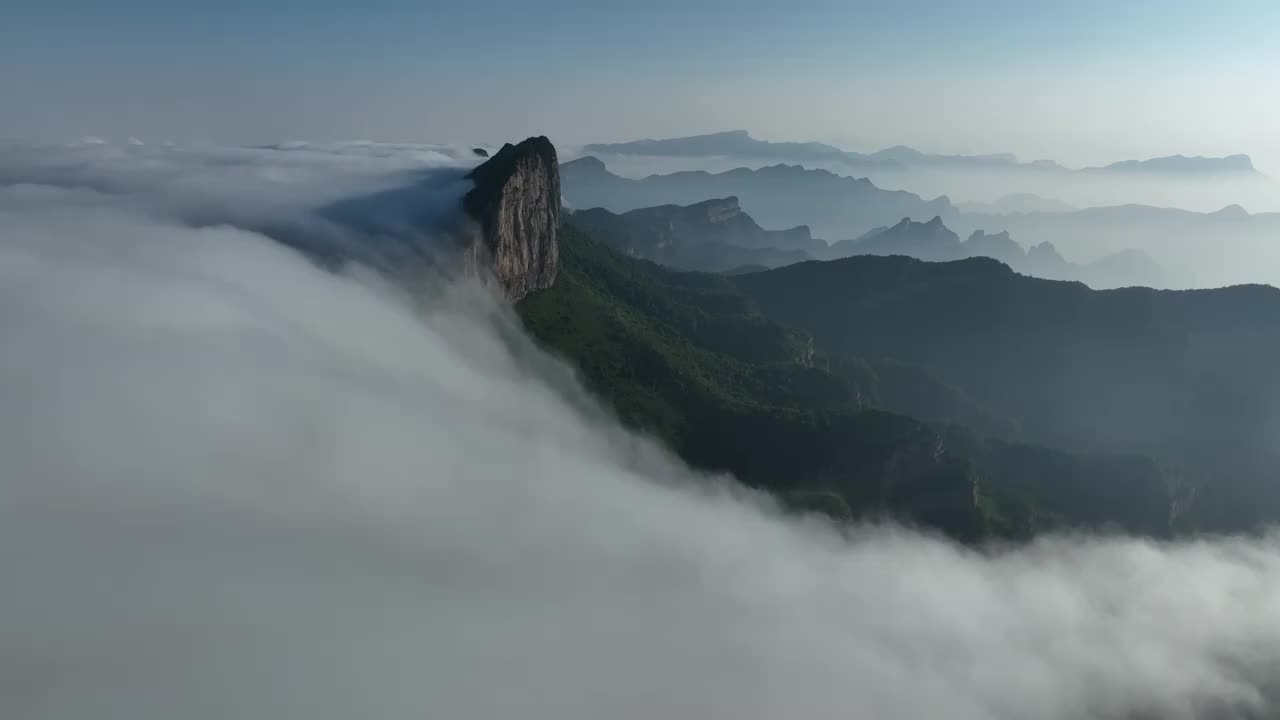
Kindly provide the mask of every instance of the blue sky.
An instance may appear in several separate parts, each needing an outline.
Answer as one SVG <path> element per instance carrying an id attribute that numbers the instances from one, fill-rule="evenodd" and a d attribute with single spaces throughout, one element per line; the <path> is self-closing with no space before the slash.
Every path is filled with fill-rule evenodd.
<path id="1" fill-rule="evenodd" d="M 479 2 L 194 2 L 143 0 L 77 2 L 2 0 L 6 21 L 0 28 L 0 93 L 11 110 L 0 114 L 0 136 L 56 138 L 83 136 L 252 142 L 289 138 L 490 141 L 543 132 L 564 143 L 689 133 L 743 127 L 765 137 L 827 140 L 862 149 L 899 143 L 946 151 L 1010 151 L 1085 163 L 1143 154 L 1246 152 L 1280 156 L 1269 137 L 1280 122 L 1280 101 L 1270 86 L 1280 74 L 1280 2 L 956 2 L 945 0 L 882 2 Z"/>

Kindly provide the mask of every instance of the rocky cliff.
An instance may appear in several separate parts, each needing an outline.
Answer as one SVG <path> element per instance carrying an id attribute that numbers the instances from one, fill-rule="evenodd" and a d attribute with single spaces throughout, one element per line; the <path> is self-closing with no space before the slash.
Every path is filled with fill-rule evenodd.
<path id="1" fill-rule="evenodd" d="M 516 302 L 532 290 L 550 287 L 555 279 L 558 263 L 558 234 L 560 226 L 561 198 L 559 167 L 555 148 L 546 137 L 534 137 L 515 145 L 508 144 L 469 174 L 475 186 L 463 199 L 464 209 L 479 225 L 478 237 L 465 248 L 465 264 L 475 270 L 487 268 L 497 280 L 509 301 Z"/>

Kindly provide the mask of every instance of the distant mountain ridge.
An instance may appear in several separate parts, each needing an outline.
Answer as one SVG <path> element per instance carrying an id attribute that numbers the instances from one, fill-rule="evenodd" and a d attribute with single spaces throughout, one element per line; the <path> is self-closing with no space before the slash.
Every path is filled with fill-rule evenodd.
<path id="1" fill-rule="evenodd" d="M 837 258 L 857 254 L 885 255 L 892 254 L 908 255 L 926 260 L 949 260 L 958 259 L 959 237 L 943 224 L 941 217 L 936 216 L 927 222 L 917 222 L 904 218 L 894 226 L 865 235 L 855 240 L 847 240 L 835 243 L 828 248 L 825 258 Z"/>
<path id="2" fill-rule="evenodd" d="M 584 153 L 698 157 L 731 156 L 770 158 L 785 162 L 839 162 L 869 170 L 918 167 L 993 167 L 1018 168 L 1043 172 L 1085 172 L 1089 173 L 1138 172 L 1195 173 L 1257 173 L 1249 156 L 1241 154 L 1218 157 L 1191 157 L 1177 155 L 1140 160 L 1125 160 L 1104 166 L 1074 170 L 1048 160 L 1022 162 L 1012 153 L 961 155 L 928 153 L 903 145 L 896 146 L 869 153 L 846 151 L 828 144 L 813 142 L 771 142 L 754 138 L 745 129 L 706 134 L 662 139 L 649 139 L 625 142 L 588 144 L 584 148 Z"/>
<path id="3" fill-rule="evenodd" d="M 1022 273 L 1044 278 L 1082 281 L 1097 289 L 1133 285 L 1159 285 L 1164 279 L 1163 269 L 1147 255 L 1131 250 L 1110 253 L 1095 261 L 1081 264 L 1066 261 L 1051 243 L 1042 242 L 1025 249 L 1005 231 L 989 233 L 979 228 L 964 241 L 937 216 L 921 223 L 905 216 L 892 225 L 873 228 L 855 238 L 830 244 L 813 236 L 808 226 L 802 225 L 785 230 L 765 230 L 742 208 L 737 197 L 730 196 L 687 205 L 661 205 L 617 213 L 601 208 L 570 211 L 574 224 L 626 256 L 649 260 L 675 269 L 735 273 L 778 267 L 811 259 L 827 260 L 859 255 L 903 255 L 934 262 L 946 262 L 972 257 L 991 257 Z"/>
<path id="4" fill-rule="evenodd" d="M 738 197 L 743 210 L 765 227 L 784 228 L 808 225 L 818 237 L 852 237 L 878 226 L 895 223 L 902 217 L 954 216 L 957 212 L 946 195 L 928 201 L 910 192 L 881 189 L 865 178 L 856 179 L 820 169 L 810 170 L 797 165 L 772 165 L 755 170 L 742 168 L 722 172 L 688 171 L 630 179 L 611 173 L 600 159 L 590 156 L 564 163 L 561 167 L 561 179 L 566 205 L 576 209 L 600 207 L 616 213 L 663 205 L 688 205 L 715 198 Z"/>
<path id="5" fill-rule="evenodd" d="M 1213 287 L 1240 281 L 1280 283 L 1280 257 L 1273 252 L 1273 239 L 1280 230 L 1280 213 L 1250 213 L 1234 202 L 1202 210 L 1185 210 L 1150 202 L 1100 206 L 1085 198 L 1077 210 L 1062 202 L 1054 189 L 1079 197 L 1092 195 L 1091 187 L 1104 195 L 1121 187 L 1177 187 L 1200 202 L 1245 186 L 1261 194 L 1272 181 L 1260 173 L 1232 174 L 1193 171 L 1180 173 L 1117 170 L 1081 171 L 1054 175 L 1020 175 L 997 172 L 1005 186 L 1022 187 L 988 206 L 955 206 L 945 194 L 930 200 L 916 193 L 891 190 L 839 167 L 808 169 L 801 165 L 776 164 L 752 169 L 741 167 L 720 172 L 679 171 L 633 179 L 611 172 L 602 159 L 591 156 L 566 163 L 563 168 L 565 200 L 573 208 L 604 207 L 614 212 L 666 204 L 684 205 L 732 195 L 740 198 L 742 208 L 767 229 L 808 225 L 815 236 L 834 241 L 858 237 L 876 228 L 891 227 L 905 217 L 919 221 L 938 216 L 963 238 L 975 231 L 1006 232 L 1029 248 L 1049 241 L 1061 256 L 1077 263 L 1097 263 L 1090 282 L 1102 287 L 1148 283 L 1161 287 Z M 938 171 L 907 176 L 883 175 L 890 187 L 917 181 L 943 189 L 968 182 L 978 189 L 990 173 Z M 1140 252 L 1109 258 L 1121 247 Z M 1125 268 L 1141 272 L 1130 278 L 1121 277 Z"/>
<path id="6" fill-rule="evenodd" d="M 619 215 L 599 207 L 571 212 L 573 223 L 621 254 L 654 261 L 672 268 L 720 272 L 746 266 L 774 267 L 808 259 L 827 246 L 824 241 L 813 238 L 807 225 L 784 230 L 765 230 L 742 210 L 736 197 L 709 200 L 687 206 L 669 205 L 637 209 Z"/>
<path id="7" fill-rule="evenodd" d="M 1228 528 L 1280 516 L 1280 454 L 1275 451 L 1274 433 L 1280 422 L 1275 401 L 1280 392 L 1280 289 L 1253 284 L 1210 290 L 1163 291 L 1146 288 L 1092 290 L 1079 283 L 1052 281 L 1018 275 L 993 260 L 970 259 L 947 263 L 928 263 L 905 257 L 860 256 L 828 262 L 809 262 L 732 278 L 767 316 L 812 334 L 821 348 L 866 357 L 890 357 L 925 367 L 978 402 L 1020 422 L 1027 441 L 1074 450 L 1138 452 L 1179 464 L 1203 487 L 1203 517 L 1209 527 Z"/>
<path id="8" fill-rule="evenodd" d="M 1135 172 L 1217 173 L 1251 173 L 1256 172 L 1250 157 L 1244 153 L 1222 157 L 1212 157 L 1175 155 L 1144 160 L 1129 160 L 1117 162 L 1098 168 L 1086 168 L 1086 171 Z"/>
<path id="9" fill-rule="evenodd" d="M 1137 204 L 1082 208 L 1066 212 L 1033 212 L 996 215 L 963 211 L 947 221 L 961 233 L 977 229 L 1002 230 L 1027 243 L 1051 242 L 1069 258 L 1100 258 L 1123 247 L 1143 252 L 1165 267 L 1164 287 L 1215 287 L 1245 281 L 1280 284 L 1280 261 L 1273 251 L 1275 238 L 1280 235 L 1280 213 L 1250 213 L 1234 203 L 1211 213 Z"/>
<path id="10" fill-rule="evenodd" d="M 1017 214 L 1035 212 L 1071 212 L 1079 208 L 1055 198 L 1046 197 L 1031 193 L 1012 193 L 1000 197 L 990 202 L 975 202 L 958 204 L 959 209 L 964 212 L 997 215 Z"/>
<path id="11" fill-rule="evenodd" d="M 668 156 L 738 155 L 769 158 L 816 159 L 838 160 L 848 158 L 849 154 L 837 147 L 827 144 L 815 142 L 772 142 L 755 139 L 745 130 L 733 130 L 694 136 L 663 139 L 647 139 L 618 143 L 588 144 L 582 149 L 586 153 L 625 154 Z"/>
<path id="12" fill-rule="evenodd" d="M 1016 157 L 1010 154 L 977 155 L 971 156 L 930 154 L 902 145 L 887 148 L 871 153 L 846 151 L 828 144 L 813 142 L 772 142 L 752 138 L 747 130 L 733 130 L 701 135 L 663 139 L 649 139 L 617 143 L 598 143 L 584 146 L 583 152 L 593 154 L 625 154 L 663 156 L 732 156 L 766 158 L 792 162 L 815 161 L 838 162 L 866 168 L 903 168 L 913 164 L 936 163 L 944 164 L 969 162 L 1005 164 L 1017 162 Z"/>
<path id="13" fill-rule="evenodd" d="M 791 165 L 771 165 L 754 170 L 739 168 L 723 172 L 685 171 L 631 179 L 612 173 L 601 159 L 591 156 L 562 164 L 562 183 L 566 205 L 577 208 L 603 207 L 615 213 L 666 204 L 687 205 L 714 198 L 738 196 L 742 209 L 766 229 L 809 225 L 814 236 L 834 241 L 858 237 L 877 228 L 891 227 L 904 218 L 923 220 L 937 216 L 963 238 L 976 230 L 1005 231 L 1028 247 L 1050 242 L 1065 259 L 1092 264 L 1124 248 L 1134 250 L 1123 263 L 1114 257 L 1098 263 L 1089 281 L 1101 288 L 1144 283 L 1159 287 L 1213 287 L 1240 280 L 1275 283 L 1280 276 L 1280 262 L 1271 251 L 1272 239 L 1280 229 L 1280 213 L 1250 213 L 1234 203 L 1210 213 L 1139 204 L 1090 207 L 1075 209 L 1025 207 L 1019 212 L 994 213 L 957 208 L 945 194 L 929 201 L 911 192 L 884 189 L 869 180 Z M 1125 268 L 1142 272 L 1132 277 L 1121 277 Z M 1039 203 L 1024 196 L 1013 203 Z"/>
<path id="14" fill-rule="evenodd" d="M 831 245 L 816 258 L 829 260 L 862 255 L 901 255 L 932 262 L 947 262 L 969 258 L 982 257 L 994 259 L 1021 273 L 1045 279 L 1082 281 L 1094 288 L 1160 284 L 1164 272 L 1155 261 L 1141 252 L 1126 250 L 1110 254 L 1090 263 L 1078 264 L 1066 261 L 1051 243 L 1043 242 L 1025 249 L 1005 231 L 989 234 L 982 230 L 974 230 L 964 242 L 944 224 L 939 216 L 924 223 L 904 218 L 893 226 L 874 230 L 856 239 L 841 241 Z"/>

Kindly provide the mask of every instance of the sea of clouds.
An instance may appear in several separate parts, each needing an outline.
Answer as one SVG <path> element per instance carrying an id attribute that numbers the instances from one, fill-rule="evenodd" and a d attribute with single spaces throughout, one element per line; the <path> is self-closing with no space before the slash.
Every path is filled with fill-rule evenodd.
<path id="1" fill-rule="evenodd" d="M 0 603 L 0 718 L 74 720 L 426 718 L 541 720 L 691 718 L 1184 718 L 1270 715 L 1280 687 L 1280 539 L 1269 537 L 1157 543 L 1127 538 L 1054 537 L 1025 546 L 970 549 L 890 526 L 836 529 L 816 520 L 783 519 L 764 499 L 689 470 L 654 444 L 624 431 L 585 394 L 566 367 L 533 346 L 512 313 L 476 282 L 435 280 L 430 292 L 364 266 L 318 264 L 270 235 L 312 232 L 344 249 L 361 234 L 325 210 L 407 187 L 433 215 L 454 211 L 472 155 L 448 148 L 363 144 L 258 148 L 162 148 L 133 145 L 0 148 Z"/>

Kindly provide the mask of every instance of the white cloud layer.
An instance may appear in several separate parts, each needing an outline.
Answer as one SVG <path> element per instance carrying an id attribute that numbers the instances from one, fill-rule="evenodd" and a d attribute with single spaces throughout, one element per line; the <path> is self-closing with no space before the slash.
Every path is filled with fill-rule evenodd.
<path id="1" fill-rule="evenodd" d="M 415 299 L 368 272 L 327 273 L 262 235 L 236 226 L 241 198 L 282 214 L 396 182 L 423 163 L 395 153 L 377 170 L 373 152 L 290 150 L 163 151 L 150 146 L 112 149 L 77 170 L 95 179 L 76 188 L 35 177 L 0 189 L 0 481 L 0 717 L 69 720 L 428 718 L 559 720 L 594 718 L 1189 718 L 1271 713 L 1280 658 L 1280 541 L 1276 537 L 1158 544 L 1132 539 L 1051 538 L 1023 548 L 974 552 L 900 530 L 868 527 L 843 535 L 817 522 L 780 521 L 762 500 L 693 474 L 651 444 L 621 431 L 587 401 L 566 370 L 534 348 L 508 313 L 470 283 Z M 226 223 L 183 221 L 193 207 Z"/>

